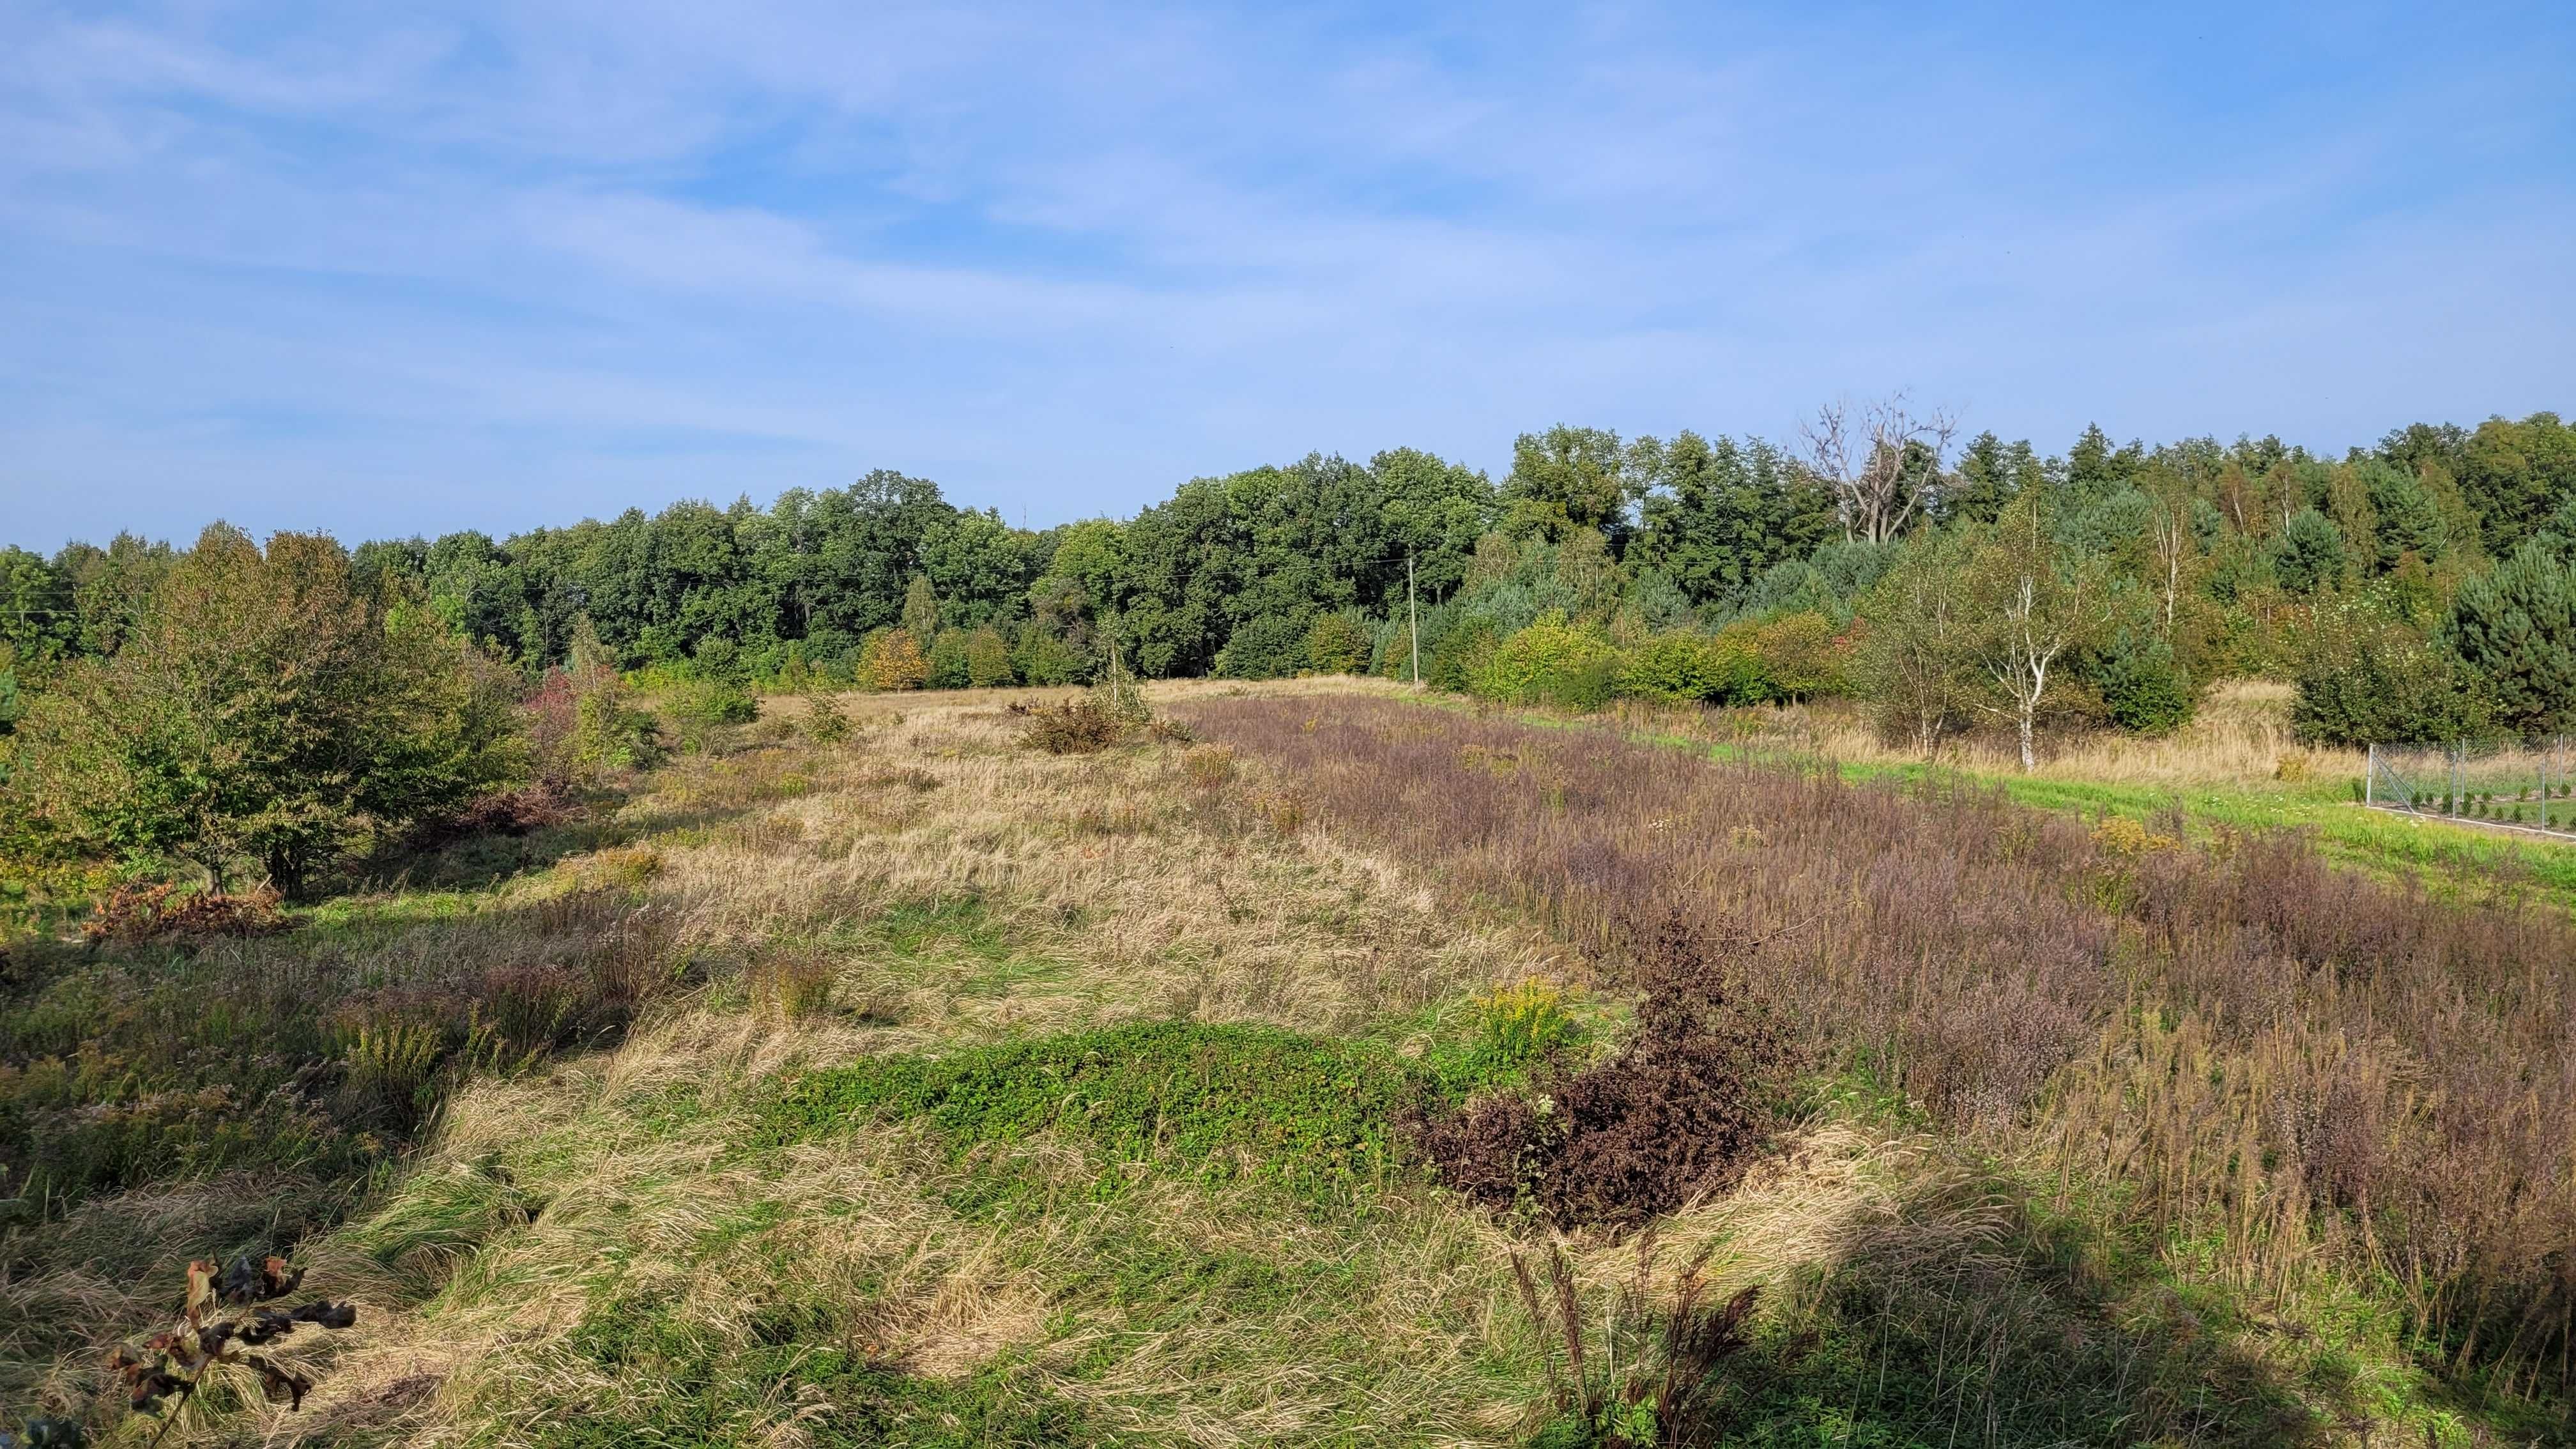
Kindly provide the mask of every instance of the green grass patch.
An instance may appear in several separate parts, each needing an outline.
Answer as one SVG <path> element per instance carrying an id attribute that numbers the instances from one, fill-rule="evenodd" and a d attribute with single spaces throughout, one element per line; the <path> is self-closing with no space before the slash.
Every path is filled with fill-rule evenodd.
<path id="1" fill-rule="evenodd" d="M 789 1084 L 766 1117 L 765 1140 L 782 1142 L 846 1131 L 877 1121 L 922 1119 L 963 1149 L 984 1142 L 1015 1143 L 1058 1132 L 1132 1161 L 1171 1161 L 1205 1182 L 1261 1179 L 1311 1202 L 1345 1202 L 1387 1180 L 1400 1157 L 1394 1119 L 1422 1090 L 1415 1069 L 1380 1050 L 1264 1026 L 1150 1022 L 965 1050 L 942 1056 L 894 1055 L 802 1076 Z"/>
<path id="2" fill-rule="evenodd" d="M 946 953 L 961 953 L 997 964 L 1007 961 L 1016 949 L 1008 923 L 994 914 L 983 898 L 969 894 L 898 903 L 885 909 L 868 924 L 867 934 L 895 954 L 914 958 Z"/>
<path id="3" fill-rule="evenodd" d="M 645 1443 L 677 1449 L 779 1442 L 765 1433 L 793 1420 L 800 1430 L 794 1442 L 818 1446 L 875 1446 L 879 1449 L 957 1449 L 1003 1445 L 1039 1449 L 1127 1442 L 1070 1405 L 1037 1389 L 1009 1363 L 992 1364 L 965 1379 L 946 1381 L 915 1376 L 870 1357 L 832 1305 L 785 1302 L 755 1305 L 742 1338 L 719 1334 L 669 1303 L 619 1297 L 592 1309 L 566 1341 L 566 1351 L 615 1377 L 621 1390 L 613 1398 L 534 1422 L 528 1442 L 549 1449 L 607 1449 Z"/>

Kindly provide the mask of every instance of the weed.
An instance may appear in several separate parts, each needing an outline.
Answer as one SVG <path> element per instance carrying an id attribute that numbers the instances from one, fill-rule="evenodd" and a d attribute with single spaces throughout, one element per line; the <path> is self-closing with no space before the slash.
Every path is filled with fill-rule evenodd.
<path id="1" fill-rule="evenodd" d="M 1588 1326 L 1577 1281 L 1561 1248 L 1551 1241 L 1548 1248 L 1549 1284 L 1543 1294 L 1522 1252 L 1515 1247 L 1510 1262 L 1523 1306 L 1538 1331 L 1554 1413 L 1532 1442 L 1535 1449 L 1647 1449 L 1708 1443 L 1720 1369 L 1748 1346 L 1748 1322 L 1761 1290 L 1747 1285 L 1721 1303 L 1710 1301 L 1707 1269 L 1715 1245 L 1703 1246 L 1675 1276 L 1664 1303 L 1652 1284 L 1657 1236 L 1650 1230 L 1638 1237 L 1634 1278 L 1612 1291 L 1597 1338 Z M 1555 1349 L 1563 1346 L 1563 1370 Z"/>
<path id="2" fill-rule="evenodd" d="M 828 1011 L 837 975 L 833 961 L 817 952 L 790 952 L 769 956 L 755 963 L 748 973 L 755 1007 L 779 1020 L 796 1021 L 820 1016 Z"/>
<path id="3" fill-rule="evenodd" d="M 1209 745 L 1191 749 L 1183 757 L 1185 770 L 1191 783 L 1202 789 L 1215 789 L 1231 782 L 1237 773 L 1236 753 L 1228 746 Z"/>
<path id="4" fill-rule="evenodd" d="M 851 721 L 833 694 L 817 691 L 808 694 L 804 729 L 807 736 L 817 744 L 834 745 L 846 740 L 852 732 Z"/>
<path id="5" fill-rule="evenodd" d="M 1556 1061 L 1585 1040 L 1584 1026 L 1567 1010 L 1564 990 L 1552 981 L 1534 978 L 1474 996 L 1468 1004 L 1473 1020 L 1471 1035 L 1462 1040 L 1435 1045 L 1426 1056 L 1426 1067 L 1448 1096 L 1460 1100 L 1476 1091 L 1521 1086 L 1533 1071 Z"/>
<path id="6" fill-rule="evenodd" d="M 155 1444 L 176 1421 L 179 1412 L 219 1371 L 242 1370 L 256 1377 L 266 1399 L 298 1410 L 313 1381 L 300 1366 L 272 1355 L 248 1352 L 288 1337 L 305 1325 L 342 1330 L 356 1322 L 352 1306 L 320 1298 L 291 1309 L 262 1307 L 295 1294 L 305 1275 L 274 1256 L 263 1259 L 245 1256 L 224 1269 L 207 1262 L 190 1263 L 183 1307 L 177 1325 L 116 1351 L 111 1365 L 126 1385 L 131 1412 L 158 1415 L 164 1422 L 152 1437 Z"/>

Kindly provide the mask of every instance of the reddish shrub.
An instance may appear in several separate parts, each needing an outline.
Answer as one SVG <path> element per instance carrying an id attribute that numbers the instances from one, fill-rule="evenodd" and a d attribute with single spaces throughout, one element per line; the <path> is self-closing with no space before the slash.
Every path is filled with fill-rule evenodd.
<path id="1" fill-rule="evenodd" d="M 1637 1224 L 1732 1182 L 1767 1141 L 1775 1125 L 1771 1101 L 1788 1055 L 1784 1040 L 1758 1010 L 1731 998 L 1719 944 L 1676 913 L 1637 946 L 1631 967 L 1642 990 L 1636 1035 L 1613 1059 L 1547 1083 L 1540 1097 L 1489 1096 L 1450 1116 L 1426 1118 L 1417 1125 L 1422 1148 L 1450 1187 L 1496 1208 L 1530 1203 L 1559 1225 L 1587 1223 Z"/>
<path id="2" fill-rule="evenodd" d="M 269 888 L 243 894 L 204 892 L 180 895 L 170 885 L 120 886 L 83 927 L 84 940 L 93 945 L 186 941 L 218 937 L 255 937 L 275 934 L 292 928 L 294 922 L 280 911 L 280 894 Z"/>

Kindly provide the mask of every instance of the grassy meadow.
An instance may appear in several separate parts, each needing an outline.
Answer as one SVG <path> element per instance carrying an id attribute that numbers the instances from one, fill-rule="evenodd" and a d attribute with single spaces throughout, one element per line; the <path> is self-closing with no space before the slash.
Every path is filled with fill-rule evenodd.
<path id="1" fill-rule="evenodd" d="M 120 1416 L 104 1354 L 171 1306 L 188 1260 L 282 1250 L 360 1320 L 301 1349 L 317 1386 L 297 1412 L 220 1382 L 180 1413 L 164 1444 L 479 1445 L 2521 1444 L 2564 1441 L 2576 1223 L 2576 924 L 2557 906 L 2567 853 L 2472 838 L 2420 855 L 2343 824 L 2335 757 L 2286 782 L 2258 699 L 2195 726 L 2243 737 L 1999 779 L 1978 759 L 1924 773 L 1818 712 L 1636 716 L 1593 724 L 1437 707 L 1382 685 L 1154 686 L 1172 735 L 1061 755 L 1026 748 L 1028 691 L 847 697 L 848 738 L 815 741 L 788 698 L 559 822 L 406 857 L 278 935 L 163 946 L 11 940 L 0 1024 L 0 1129 L 14 1184 L 0 1287 L 0 1402 L 89 1417 L 108 1442 L 146 1442 L 160 1426 Z M 1703 1389 L 1660 1400 L 1634 1387 L 1679 1359 L 1677 1323 L 1702 1325 Z M 1746 1130 L 1723 1162 L 1670 1150 L 1716 1103 Z"/>

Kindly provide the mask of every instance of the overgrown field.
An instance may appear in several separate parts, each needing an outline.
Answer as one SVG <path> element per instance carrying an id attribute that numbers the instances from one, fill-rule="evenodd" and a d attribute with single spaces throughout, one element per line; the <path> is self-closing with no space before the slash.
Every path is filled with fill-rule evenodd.
<path id="1" fill-rule="evenodd" d="M 2087 815 L 2122 814 L 2141 820 L 2182 807 L 2196 831 L 2303 829 L 2327 861 L 2387 878 L 2418 873 L 2434 890 L 2485 892 L 2526 888 L 2576 910 L 2576 846 L 2538 842 L 2470 825 L 2363 810 L 2364 752 L 2302 743 L 2291 724 L 2294 691 L 2287 685 L 2243 679 L 2213 687 L 2193 721 L 2161 737 L 2098 730 L 2052 737 L 2035 771 L 2021 772 L 2003 735 L 1970 733 L 1944 742 L 1938 761 L 1928 764 L 1912 749 L 1888 743 L 1850 701 L 1721 709 L 1675 708 L 1624 700 L 1614 713 L 1592 717 L 1533 710 L 1523 716 L 1532 722 L 1605 724 L 1638 737 L 1703 748 L 1719 758 L 1794 770 L 1833 767 L 1851 781 L 1914 784 L 1932 776 L 1967 776 L 2020 804 Z M 1477 705 L 1454 697 L 1441 702 L 1470 710 Z"/>
<path id="2" fill-rule="evenodd" d="M 296 1413 L 219 1384 L 163 1443 L 565 1445 L 1746 1443 L 1767 1445 L 2521 1443 L 2560 1438 L 2570 1293 L 2571 926 L 2555 910 L 2429 898 L 2331 871 L 2295 840 L 2224 836 L 2215 849 L 2016 808 L 1983 788 L 1889 790 L 1307 685 L 1162 690 L 1199 741 L 1130 732 L 1049 754 L 993 695 L 859 702 L 848 739 L 821 744 L 774 718 L 707 738 L 586 820 L 444 847 L 401 888 L 335 902 L 277 936 L 154 945 L 13 942 L 0 1035 L 0 1130 L 17 1199 L 0 1280 L 0 1406 L 80 1414 L 138 1444 L 158 1426 L 118 1415 L 103 1351 L 166 1310 L 188 1259 L 285 1250 L 359 1322 L 307 1351 L 318 1387 Z"/>
<path id="3" fill-rule="evenodd" d="M 2415 1361 L 2503 1396 L 2559 1392 L 2566 1369 L 2576 1228 L 2576 995 L 2576 929 L 2558 910 L 2513 901 L 2445 902 L 2327 868 L 2299 836 L 2221 833 L 2210 849 L 2184 847 L 2185 827 L 2040 816 L 1974 784 L 1855 789 L 1829 768 L 1799 778 L 1617 739 L 1372 701 L 1331 708 L 1249 701 L 1209 703 L 1194 714 L 1204 732 L 1270 764 L 1320 824 L 1417 863 L 1461 906 L 1535 915 L 1561 938 L 1615 954 L 1643 923 L 1676 913 L 1758 939 L 1739 965 L 1746 985 L 1801 1034 L 1815 1070 L 1868 1084 L 2044 1187 L 2034 1201 L 2077 1239 L 2149 1255 L 2176 1288 L 2212 1291 L 2218 1312 L 2281 1325 L 2255 1352 L 2297 1360 L 2315 1340 L 2300 1311 L 2383 1315 Z"/>

